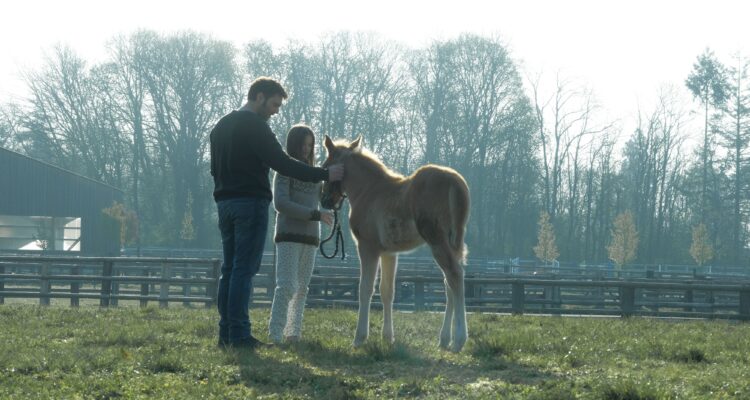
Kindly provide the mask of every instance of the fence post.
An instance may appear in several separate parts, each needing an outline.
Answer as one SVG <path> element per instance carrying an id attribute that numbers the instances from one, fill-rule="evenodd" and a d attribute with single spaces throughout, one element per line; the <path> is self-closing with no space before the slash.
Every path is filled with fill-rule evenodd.
<path id="1" fill-rule="evenodd" d="M 109 307 L 111 294 L 112 290 L 112 284 L 113 262 L 110 260 L 108 260 L 103 263 L 102 277 L 101 290 L 100 307 Z"/>
<path id="2" fill-rule="evenodd" d="M 465 298 L 473 298 L 477 297 L 476 294 L 476 288 L 474 283 L 470 281 L 466 283 L 466 278 L 472 279 L 475 276 L 472 274 L 470 274 L 464 277 L 465 287 Z"/>
<path id="3" fill-rule="evenodd" d="M 415 311 L 420 311 L 424 310 L 425 306 L 424 289 L 424 281 L 415 281 L 414 290 L 415 290 L 414 295 L 414 301 Z"/>
<path id="4" fill-rule="evenodd" d="M 170 278 L 169 275 L 170 274 L 169 267 L 166 263 L 162 263 L 161 270 L 159 305 L 160 308 L 168 308 L 169 287 L 169 283 L 167 280 Z"/>
<path id="5" fill-rule="evenodd" d="M 189 268 L 189 264 L 185 264 L 182 269 L 182 279 L 191 279 L 192 272 Z M 187 283 L 183 283 L 182 287 L 183 289 L 183 297 L 190 297 L 192 289 L 191 288 L 191 284 Z M 183 299 L 183 306 L 189 307 L 192 305 L 189 299 Z"/>
<path id="6" fill-rule="evenodd" d="M 546 309 L 551 308 L 551 302 L 553 299 L 553 287 L 551 286 L 543 286 L 542 288 L 543 292 L 544 302 L 542 305 L 542 309 Z"/>
<path id="7" fill-rule="evenodd" d="M 50 305 L 50 297 L 51 285 L 49 279 L 50 270 L 50 265 L 47 261 L 41 264 L 40 279 L 40 300 L 39 298 L 40 305 L 46 306 Z"/>
<path id="8" fill-rule="evenodd" d="M 635 287 L 620 286 L 620 299 L 621 313 L 623 317 L 629 316 L 633 315 L 634 310 L 635 294 Z"/>
<path id="9" fill-rule="evenodd" d="M 517 315 L 522 315 L 524 311 L 525 289 L 523 282 L 514 281 L 511 286 L 512 291 L 511 295 L 512 299 L 512 314 Z"/>
<path id="10" fill-rule="evenodd" d="M 80 292 L 80 285 L 79 281 L 71 281 L 70 288 L 71 295 L 70 302 L 70 307 L 79 307 L 79 297 L 77 296 Z M 76 265 L 71 268 L 71 275 L 76 276 L 80 274 L 80 266 Z"/>
<path id="11" fill-rule="evenodd" d="M 220 274 L 221 262 L 215 259 L 209 267 L 208 276 L 211 280 L 211 282 L 207 283 L 207 297 L 211 297 L 211 301 L 206 301 L 206 308 L 210 308 L 216 306 L 217 302 L 218 281 Z"/>
<path id="12" fill-rule="evenodd" d="M 741 319 L 746 320 L 750 320 L 750 286 L 745 285 L 740 291 L 739 294 L 739 314 Z"/>
<path id="13" fill-rule="evenodd" d="M 4 264 L 0 263 L 0 274 L 5 274 L 6 271 L 5 266 Z M 3 278 L 1 279 L 0 280 L 0 292 L 4 291 L 4 285 L 5 279 Z M 0 305 L 3 304 L 4 304 L 4 296 L 0 295 Z"/>
<path id="14" fill-rule="evenodd" d="M 113 280 L 111 284 L 110 303 L 109 305 L 112 307 L 117 307 L 119 303 L 118 302 L 119 291 L 120 285 L 118 281 Z M 120 271 L 117 275 L 114 270 L 114 264 L 113 262 L 112 273 L 112 277 L 123 276 L 124 272 Z"/>
<path id="15" fill-rule="evenodd" d="M 692 304 L 694 300 L 694 293 L 692 289 L 687 289 L 685 295 L 685 302 L 688 303 L 692 303 L 683 309 L 688 312 L 690 312 L 694 311 Z"/>
<path id="16" fill-rule="evenodd" d="M 145 281 L 147 282 L 141 284 L 140 293 L 141 296 L 145 297 L 149 295 L 149 291 L 150 283 L 149 281 Z M 147 278 L 151 276 L 150 269 L 147 267 L 143 269 L 143 275 Z M 145 308 L 148 304 L 148 300 L 144 298 L 143 297 L 140 301 L 140 307 Z"/>

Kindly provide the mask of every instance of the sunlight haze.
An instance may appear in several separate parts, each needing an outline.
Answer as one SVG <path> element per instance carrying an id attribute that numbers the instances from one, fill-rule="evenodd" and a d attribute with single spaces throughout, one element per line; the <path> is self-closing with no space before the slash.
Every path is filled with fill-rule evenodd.
<path id="1" fill-rule="evenodd" d="M 68 45 L 92 64 L 106 57 L 106 42 L 115 35 L 130 33 L 138 29 L 149 29 L 164 33 L 189 30 L 210 34 L 216 38 L 230 41 L 238 47 L 253 39 L 264 39 L 281 46 L 289 39 L 312 41 L 323 34 L 342 30 L 374 32 L 382 37 L 415 48 L 426 46 L 433 40 L 448 39 L 465 32 L 501 37 L 526 75 L 545 74 L 551 76 L 559 72 L 591 88 L 602 106 L 612 118 L 632 118 L 639 103 L 648 102 L 662 85 L 669 84 L 681 87 L 697 56 L 706 48 L 712 48 L 721 59 L 727 60 L 737 51 L 747 51 L 746 39 L 750 37 L 750 28 L 742 21 L 750 10 L 746 2 L 722 0 L 711 2 L 699 1 L 676 2 L 668 1 L 564 1 L 485 2 L 472 0 L 458 2 L 436 1 L 382 1 L 376 2 L 320 1 L 276 1 L 265 7 L 256 2 L 136 1 L 126 2 L 73 1 L 69 2 L 35 1 L 6 3 L 0 18 L 0 94 L 7 99 L 22 97 L 25 92 L 20 72 L 37 68 L 55 43 Z"/>

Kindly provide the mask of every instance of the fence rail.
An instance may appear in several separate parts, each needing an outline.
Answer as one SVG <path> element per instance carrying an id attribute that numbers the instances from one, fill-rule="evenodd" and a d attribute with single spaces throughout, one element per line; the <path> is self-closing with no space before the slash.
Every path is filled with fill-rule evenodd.
<path id="1" fill-rule="evenodd" d="M 548 274 L 526 275 L 469 266 L 465 282 L 467 307 L 471 311 L 504 312 L 518 314 L 531 313 L 629 316 L 640 315 L 664 317 L 719 318 L 750 320 L 750 281 L 741 279 L 724 279 L 720 277 L 666 276 L 652 275 L 648 278 L 615 277 L 604 275 L 570 278 L 569 274 Z M 209 307 L 215 305 L 217 281 L 220 271 L 220 260 L 207 258 L 77 257 L 0 256 L 0 304 L 11 298 L 38 299 L 40 305 L 49 305 L 52 299 L 68 299 L 71 306 L 79 306 L 82 300 L 93 300 L 103 307 L 117 306 L 121 302 L 137 302 L 141 307 L 156 302 L 161 307 L 168 307 L 170 303 L 199 304 Z M 421 264 L 400 263 L 397 281 L 395 307 L 399 309 L 422 310 L 439 310 L 445 306 L 443 279 L 438 269 Z M 316 267 L 310 287 L 308 304 L 327 306 L 357 306 L 359 269 L 338 265 Z M 256 305 L 269 304 L 272 298 L 274 283 L 272 261 L 267 259 L 254 281 L 255 292 L 253 299 Z M 374 307 L 381 306 L 377 293 L 374 299 Z"/>

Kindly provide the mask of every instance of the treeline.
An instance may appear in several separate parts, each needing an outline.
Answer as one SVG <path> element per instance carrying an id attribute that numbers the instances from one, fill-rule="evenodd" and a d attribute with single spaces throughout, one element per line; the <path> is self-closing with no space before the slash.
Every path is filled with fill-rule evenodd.
<path id="1" fill-rule="evenodd" d="M 149 245 L 219 247 L 208 162 L 208 135 L 213 124 L 228 111 L 241 105 L 251 78 L 264 74 L 281 80 L 291 95 L 271 124 L 281 140 L 291 124 L 306 122 L 321 136 L 352 138 L 362 133 L 365 145 L 395 170 L 407 174 L 423 163 L 447 164 L 462 173 L 470 184 L 473 206 L 467 240 L 473 256 L 533 257 L 538 241 L 537 221 L 544 210 L 554 231 L 560 260 L 606 262 L 615 218 L 626 211 L 632 213 L 638 234 L 637 262 L 689 262 L 693 227 L 704 224 L 718 264 L 747 264 L 748 168 L 747 148 L 749 136 L 747 63 L 739 58 L 726 67 L 709 51 L 699 56 L 685 86 L 695 97 L 694 107 L 685 106 L 678 90 L 662 90 L 653 108 L 641 111 L 622 151 L 621 121 L 607 120 L 606 113 L 585 87 L 561 76 L 524 75 L 500 38 L 465 35 L 413 50 L 371 34 L 338 32 L 311 42 L 291 41 L 281 47 L 259 40 L 236 49 L 229 43 L 194 31 L 165 35 L 146 30 L 111 39 L 106 61 L 91 65 L 65 46 L 56 47 L 40 68 L 24 72 L 29 98 L 0 107 L 0 145 L 124 189 L 127 207 L 139 217 L 139 242 Z M 701 132 L 688 125 L 691 111 L 701 116 Z M 685 139 L 700 136 L 700 146 L 685 152 Z"/>

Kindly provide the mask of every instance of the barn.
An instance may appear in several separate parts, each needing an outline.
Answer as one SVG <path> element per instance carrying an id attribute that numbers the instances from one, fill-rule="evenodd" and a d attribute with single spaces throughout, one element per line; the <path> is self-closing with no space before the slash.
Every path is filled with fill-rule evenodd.
<path id="1" fill-rule="evenodd" d="M 114 187 L 7 149 L 0 148 L 0 252 L 35 252 L 60 253 L 91 256 L 109 256 L 118 255 L 120 250 L 119 226 L 101 211 L 116 202 L 122 203 L 123 192 Z"/>

